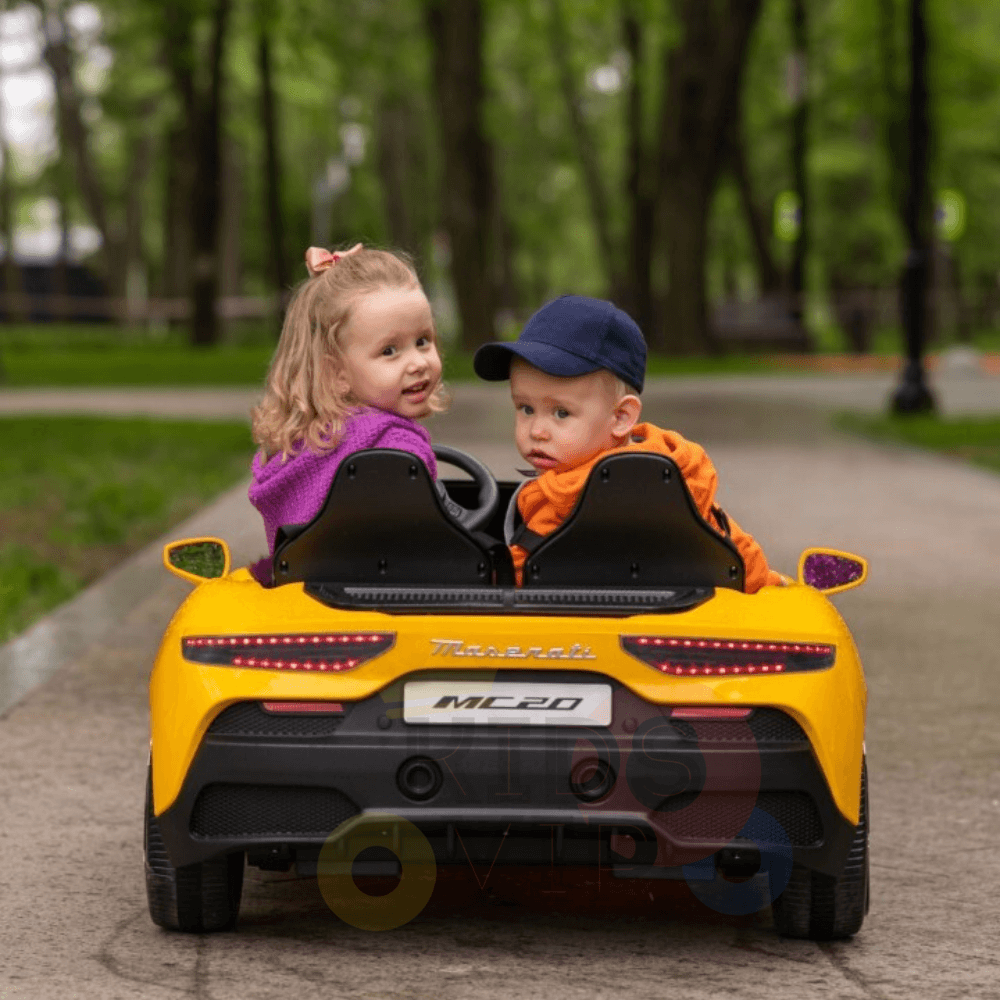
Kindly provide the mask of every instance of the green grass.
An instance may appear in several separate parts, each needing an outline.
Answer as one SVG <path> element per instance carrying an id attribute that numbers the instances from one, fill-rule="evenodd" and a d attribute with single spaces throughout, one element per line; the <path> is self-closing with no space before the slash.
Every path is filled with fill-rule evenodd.
<path id="1" fill-rule="evenodd" d="M 44 351 L 36 349 L 10 349 L 0 352 L 1 384 L 13 387 L 44 386 L 173 386 L 196 385 L 263 385 L 272 348 L 255 346 L 210 348 L 198 350 L 178 345 L 137 345 L 63 348 Z"/>
<path id="2" fill-rule="evenodd" d="M 904 331 L 897 325 L 883 325 L 875 328 L 872 333 L 870 353 L 875 356 L 898 356 L 905 353 L 906 347 Z M 817 353 L 839 354 L 849 352 L 850 348 L 846 337 L 838 326 L 831 323 L 824 326 L 815 325 L 813 329 L 814 341 Z M 980 351 L 993 352 L 1000 350 L 1000 328 L 981 328 L 971 332 L 971 345 Z M 931 354 L 957 345 L 953 331 L 945 331 L 927 344 L 927 349 Z"/>
<path id="3" fill-rule="evenodd" d="M 262 386 L 274 346 L 276 333 L 270 325 L 249 323 L 230 329 L 222 344 L 208 348 L 192 348 L 186 342 L 184 329 L 168 329 L 153 335 L 142 329 L 93 324 L 0 325 L 0 386 L 172 386 L 209 385 Z M 768 354 L 733 353 L 715 357 L 674 357 L 652 354 L 647 369 L 652 376 L 777 372 L 785 370 Z M 448 348 L 445 353 L 445 378 L 452 383 L 475 381 L 471 353 Z M 888 327 L 878 330 L 873 340 L 874 355 L 898 355 L 901 351 L 899 330 Z M 985 350 L 1000 350 L 1000 332 L 984 331 L 975 338 L 977 346 Z M 821 338 L 821 352 L 842 350 L 841 343 Z"/>
<path id="4" fill-rule="evenodd" d="M 208 348 L 191 348 L 182 328 L 165 329 L 153 335 L 142 329 L 103 324 L 0 324 L 0 386 L 117 386 L 262 385 L 275 344 L 275 331 L 261 324 L 234 327 L 222 344 Z"/>
<path id="5" fill-rule="evenodd" d="M 0 452 L 0 641 L 5 641 L 133 552 L 140 549 L 247 473 L 253 446 L 245 424 L 62 417 L 0 418 L 3 448 Z"/>
<path id="6" fill-rule="evenodd" d="M 1 386 L 15 387 L 244 385 L 259 386 L 263 384 L 272 350 L 270 346 L 236 346 L 196 349 L 180 345 L 139 344 L 119 346 L 65 347 L 42 350 L 35 348 L 9 348 L 0 352 Z M 648 367 L 649 375 L 675 375 L 765 371 L 772 370 L 766 358 L 740 355 L 715 358 L 671 358 L 651 356 Z M 445 378 L 452 383 L 475 381 L 471 353 L 447 352 L 445 356 Z"/>
<path id="7" fill-rule="evenodd" d="M 1000 416 L 945 418 L 933 416 L 869 416 L 845 412 L 836 418 L 837 425 L 843 429 L 878 440 L 902 443 L 923 448 L 962 459 L 1000 473 Z"/>
<path id="8" fill-rule="evenodd" d="M 189 345 L 189 331 L 184 326 L 163 326 L 154 328 L 138 325 L 103 323 L 0 323 L 0 347 L 18 350 L 48 350 L 106 348 L 124 346 L 134 347 L 165 346 L 183 347 Z M 219 344 L 229 347 L 261 346 L 272 347 L 277 340 L 278 328 L 273 324 L 262 321 L 241 321 L 223 324 Z"/>
<path id="9" fill-rule="evenodd" d="M 660 355 L 650 355 L 647 366 L 647 375 L 679 375 L 716 374 L 736 372 L 758 372 L 778 369 L 765 356 L 735 354 L 718 357 L 668 357 Z M 450 383 L 479 381 L 473 370 L 472 354 L 467 352 L 447 351 L 444 357 L 444 378 Z"/>

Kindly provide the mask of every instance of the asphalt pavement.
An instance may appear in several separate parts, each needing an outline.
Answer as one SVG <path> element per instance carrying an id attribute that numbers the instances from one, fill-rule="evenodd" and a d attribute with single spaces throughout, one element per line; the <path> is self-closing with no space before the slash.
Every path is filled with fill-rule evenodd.
<path id="1" fill-rule="evenodd" d="M 872 908 L 854 940 L 826 945 L 777 938 L 766 914 L 730 919 L 705 909 L 679 887 L 646 900 L 591 885 L 565 898 L 497 869 L 459 875 L 417 920 L 393 932 L 366 933 L 341 923 L 324 905 L 313 879 L 250 872 L 238 931 L 205 937 L 168 934 L 152 926 L 146 911 L 140 852 L 147 747 L 146 681 L 160 635 L 188 588 L 159 567 L 159 544 L 141 553 L 0 651 L 0 786 L 1 998 L 264 998 L 598 998 L 924 998 L 1000 998 L 1000 966 L 995 941 L 1000 919 L 1000 864 L 992 840 L 1000 820 L 1000 686 L 996 672 L 1000 583 L 1000 476 L 906 448 L 872 445 L 830 431 L 825 408 L 880 409 L 893 381 L 881 376 L 660 379 L 646 392 L 646 417 L 703 443 L 721 472 L 720 502 L 761 542 L 773 565 L 791 574 L 801 548 L 820 544 L 857 551 L 872 561 L 867 585 L 834 599 L 853 631 L 870 683 L 867 748 L 871 789 Z M 451 411 L 430 423 L 433 438 L 477 453 L 505 476 L 519 463 L 508 441 L 511 416 L 503 387 L 458 387 Z M 63 411 L 244 416 L 252 396 L 234 391 L 130 396 L 74 393 Z M 240 485 L 170 535 L 222 534 L 240 562 L 263 551 L 263 533 Z M 1000 411 L 1000 378 L 956 375 L 935 382 L 946 413 Z M 4 390 L 0 409 L 11 408 L 11 390 Z"/>

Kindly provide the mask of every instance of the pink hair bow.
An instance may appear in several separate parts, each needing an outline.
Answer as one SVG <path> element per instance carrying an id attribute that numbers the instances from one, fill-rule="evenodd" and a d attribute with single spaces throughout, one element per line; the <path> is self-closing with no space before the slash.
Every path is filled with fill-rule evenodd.
<path id="1" fill-rule="evenodd" d="M 306 266 L 310 276 L 315 276 L 333 266 L 337 261 L 346 256 L 355 253 L 363 248 L 362 243 L 358 243 L 347 251 L 337 251 L 332 253 L 320 247 L 309 247 L 305 253 Z"/>

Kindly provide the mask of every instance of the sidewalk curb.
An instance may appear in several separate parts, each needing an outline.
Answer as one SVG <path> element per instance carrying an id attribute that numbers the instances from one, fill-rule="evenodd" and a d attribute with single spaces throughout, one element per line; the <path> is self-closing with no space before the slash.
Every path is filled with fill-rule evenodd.
<path id="1" fill-rule="evenodd" d="M 262 528 L 246 497 L 249 480 L 243 480 L 202 509 L 129 558 L 0 648 L 0 720 L 34 689 L 107 636 L 120 620 L 158 588 L 175 582 L 162 565 L 162 548 L 170 540 L 201 535 L 222 535 L 231 546 L 235 565 L 239 565 L 266 550 Z"/>

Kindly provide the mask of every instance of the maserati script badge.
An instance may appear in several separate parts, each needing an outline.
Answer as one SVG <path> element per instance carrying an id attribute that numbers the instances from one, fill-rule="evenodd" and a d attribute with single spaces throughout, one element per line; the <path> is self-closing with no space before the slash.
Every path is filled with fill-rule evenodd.
<path id="1" fill-rule="evenodd" d="M 545 648 L 538 646 L 525 647 L 519 646 L 500 647 L 492 645 L 467 645 L 461 640 L 431 639 L 432 647 L 431 655 L 463 658 L 561 660 L 587 660 L 596 659 L 589 646 L 575 644 L 569 647 L 553 647 Z"/>

